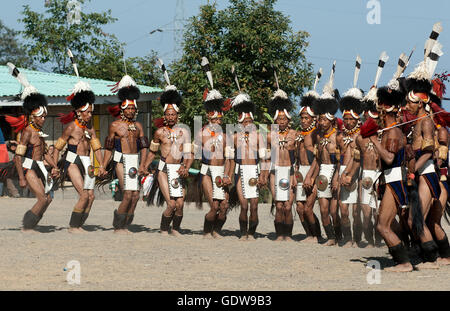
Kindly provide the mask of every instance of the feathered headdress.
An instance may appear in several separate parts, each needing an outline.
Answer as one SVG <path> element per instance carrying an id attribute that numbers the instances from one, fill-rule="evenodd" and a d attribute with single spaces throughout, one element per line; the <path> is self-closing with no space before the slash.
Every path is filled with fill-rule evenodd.
<path id="1" fill-rule="evenodd" d="M 108 110 L 112 116 L 118 118 L 120 115 L 122 110 L 125 110 L 129 105 L 133 105 L 137 108 L 137 101 L 140 96 L 140 91 L 135 81 L 129 75 L 125 75 L 119 82 L 115 84 L 111 90 L 113 93 L 117 92 L 118 97 L 120 101 L 117 106 L 108 107 Z"/>
<path id="2" fill-rule="evenodd" d="M 336 61 L 334 61 L 333 64 L 329 80 L 323 89 L 322 95 L 314 102 L 313 106 L 313 110 L 316 115 L 325 115 L 327 119 L 331 121 L 335 120 L 335 115 L 338 109 L 339 92 L 333 88 L 334 81 L 335 67 Z"/>
<path id="3" fill-rule="evenodd" d="M 292 109 L 293 108 L 293 104 L 292 102 L 284 91 L 280 89 L 278 79 L 276 72 L 274 72 L 275 82 L 276 80 L 277 90 L 272 97 L 269 102 L 268 106 L 268 110 L 271 115 L 274 116 L 275 121 L 278 117 L 279 113 L 282 112 L 285 114 L 288 119 L 292 118 L 289 113 Z"/>
<path id="4" fill-rule="evenodd" d="M 363 111 L 367 112 L 371 118 L 378 118 L 377 107 L 378 100 L 377 95 L 377 86 L 383 70 L 385 64 L 389 58 L 389 57 L 384 50 L 380 55 L 374 82 L 371 88 L 367 94 L 363 98 Z"/>
<path id="5" fill-rule="evenodd" d="M 164 90 L 160 97 L 160 104 L 162 105 L 164 113 L 168 108 L 174 109 L 178 113 L 182 104 L 182 98 L 177 89 L 175 85 L 171 85 L 171 84 L 167 70 L 162 60 L 158 58 L 158 61 L 167 85 Z"/>
<path id="6" fill-rule="evenodd" d="M 345 115 L 346 114 L 350 114 L 354 119 L 359 119 L 362 112 L 362 104 L 363 94 L 361 90 L 357 87 L 357 83 L 359 75 L 361 64 L 361 59 L 359 54 L 356 59 L 355 68 L 354 74 L 353 87 L 349 89 L 346 93 L 344 93 L 339 103 L 341 112 Z"/>
<path id="7" fill-rule="evenodd" d="M 240 123 L 244 121 L 245 117 L 250 117 L 254 121 L 254 115 L 256 108 L 250 97 L 247 93 L 242 92 L 240 86 L 238 77 L 236 72 L 234 66 L 232 66 L 232 74 L 233 72 L 235 82 L 239 91 L 238 95 L 232 99 L 231 103 L 231 107 L 239 114 L 238 121 Z"/>
<path id="8" fill-rule="evenodd" d="M 219 91 L 214 88 L 212 73 L 210 68 L 208 59 L 206 57 L 202 57 L 201 65 L 207 77 L 211 90 L 206 89 L 203 96 L 203 106 L 207 113 L 210 118 L 214 118 L 222 114 L 223 109 L 224 99 Z"/>
<path id="9" fill-rule="evenodd" d="M 303 111 L 307 110 L 306 111 L 311 117 L 315 117 L 315 114 L 312 108 L 314 101 L 318 99 L 321 96 L 317 93 L 316 88 L 318 84 L 322 75 L 322 68 L 320 68 L 316 75 L 313 90 L 308 91 L 302 98 L 300 105 L 301 106 L 300 113 L 300 114 L 304 112 Z"/>
<path id="10" fill-rule="evenodd" d="M 71 92 L 71 95 L 67 97 L 67 99 L 75 110 L 86 111 L 89 107 L 89 105 L 94 105 L 95 99 L 95 95 L 90 87 L 89 83 L 79 80 L 79 75 L 77 65 L 73 55 L 70 49 L 68 49 L 68 54 L 74 69 L 74 71 L 78 79 L 78 81 Z M 61 123 L 65 124 L 69 123 L 73 121 L 75 117 L 75 113 L 73 111 L 68 114 L 59 114 L 59 119 Z"/>

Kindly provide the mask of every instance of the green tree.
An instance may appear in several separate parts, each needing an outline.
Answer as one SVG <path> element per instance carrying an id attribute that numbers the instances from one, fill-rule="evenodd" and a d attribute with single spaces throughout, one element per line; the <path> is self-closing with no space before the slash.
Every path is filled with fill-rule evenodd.
<path id="1" fill-rule="evenodd" d="M 256 120 L 260 122 L 268 122 L 264 114 L 267 110 L 267 104 L 276 89 L 274 71 L 276 71 L 279 79 L 280 88 L 287 92 L 293 101 L 297 102 L 305 87 L 310 87 L 313 79 L 312 66 L 306 59 L 304 54 L 308 44 L 306 40 L 310 34 L 303 31 L 294 32 L 290 26 L 290 19 L 274 8 L 275 0 L 230 0 L 230 6 L 219 11 L 214 3 L 201 6 L 199 15 L 191 18 L 184 35 L 183 55 L 180 60 L 173 63 L 171 67 L 173 71 L 171 80 L 183 92 L 184 106 L 181 121 L 192 126 L 193 115 L 203 114 L 202 103 L 202 96 L 204 89 L 208 86 L 206 77 L 201 68 L 200 63 L 202 56 L 206 56 L 209 60 L 214 79 L 214 85 L 224 96 L 231 97 L 237 95 L 237 89 L 231 71 L 231 65 L 235 66 L 238 74 L 241 88 L 245 92 L 249 93 L 257 107 Z M 235 122 L 236 116 L 234 112 L 226 114 L 224 122 Z"/>
<path id="2" fill-rule="evenodd" d="M 46 7 L 45 14 L 40 14 L 31 10 L 26 4 L 22 13 L 23 17 L 20 21 L 24 24 L 23 34 L 27 40 L 28 53 L 36 63 L 50 65 L 54 73 L 73 74 L 72 66 L 67 54 L 67 49 L 70 48 L 79 66 L 80 75 L 85 77 L 117 81 L 126 73 L 123 58 L 123 52 L 125 45 L 118 40 L 115 36 L 104 32 L 102 28 L 107 25 L 116 21 L 111 15 L 111 11 L 102 12 L 80 13 L 80 23 L 69 25 L 67 4 L 70 0 L 52 0 Z M 146 85 L 157 86 L 162 85 L 162 78 L 156 65 L 156 53 L 151 51 L 147 56 L 129 58 L 125 59 L 127 73 L 135 79 L 137 83 Z M 86 0 L 78 0 L 83 4 Z"/>
<path id="3" fill-rule="evenodd" d="M 8 62 L 12 62 L 19 67 L 30 67 L 33 61 L 28 57 L 26 52 L 26 48 L 19 43 L 18 38 L 19 32 L 16 31 L 5 26 L 0 19 L 0 65 L 4 65 Z"/>

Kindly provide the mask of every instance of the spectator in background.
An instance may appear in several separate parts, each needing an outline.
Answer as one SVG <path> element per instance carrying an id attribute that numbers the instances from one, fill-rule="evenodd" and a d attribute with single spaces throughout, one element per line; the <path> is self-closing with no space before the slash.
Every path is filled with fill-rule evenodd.
<path id="1" fill-rule="evenodd" d="M 13 160 L 15 149 L 17 145 L 17 141 L 6 141 L 0 128 L 0 196 L 6 193 L 4 190 L 5 186 L 9 196 L 16 198 L 20 197 L 19 193 L 13 182 L 13 178 L 15 174 L 15 170 Z"/>

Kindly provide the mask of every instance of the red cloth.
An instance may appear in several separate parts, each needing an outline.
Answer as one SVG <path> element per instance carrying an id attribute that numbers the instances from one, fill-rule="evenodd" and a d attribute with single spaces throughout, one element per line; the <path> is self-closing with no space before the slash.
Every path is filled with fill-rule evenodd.
<path id="1" fill-rule="evenodd" d="M 0 163 L 6 163 L 10 162 L 7 148 L 6 144 L 0 144 Z"/>

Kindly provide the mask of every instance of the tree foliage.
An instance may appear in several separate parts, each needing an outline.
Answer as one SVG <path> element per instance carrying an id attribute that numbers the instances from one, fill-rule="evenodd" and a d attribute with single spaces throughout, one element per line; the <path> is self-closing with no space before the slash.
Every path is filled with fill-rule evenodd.
<path id="1" fill-rule="evenodd" d="M 28 57 L 26 52 L 26 48 L 19 43 L 18 32 L 5 26 L 0 19 L 0 65 L 5 65 L 8 61 L 13 63 L 19 67 L 30 67 L 32 64 L 32 60 Z"/>
<path id="2" fill-rule="evenodd" d="M 267 104 L 276 89 L 274 70 L 278 75 L 280 87 L 287 93 L 295 103 L 302 94 L 303 88 L 311 86 L 313 76 L 311 64 L 307 62 L 304 54 L 308 44 L 306 40 L 310 34 L 303 31 L 294 32 L 290 26 L 289 18 L 273 8 L 276 0 L 230 0 L 230 6 L 222 10 L 218 10 L 215 4 L 201 5 L 199 14 L 191 18 L 184 34 L 183 54 L 180 60 L 173 63 L 171 67 L 173 71 L 171 81 L 183 92 L 184 104 L 181 122 L 191 125 L 194 116 L 203 114 L 202 103 L 202 94 L 208 83 L 200 65 L 201 57 L 206 56 L 209 60 L 214 80 L 214 87 L 220 91 L 224 96 L 231 97 L 239 94 L 231 72 L 231 66 L 235 66 L 239 79 L 241 89 L 249 94 L 257 107 L 256 120 L 260 122 L 268 122 L 264 115 L 267 110 Z M 224 122 L 234 123 L 236 119 L 235 113 L 231 112 L 226 114 Z"/>
<path id="3" fill-rule="evenodd" d="M 66 50 L 70 48 L 75 57 L 79 67 L 80 75 L 86 77 L 117 81 L 125 74 L 125 68 L 123 58 L 124 45 L 114 35 L 103 32 L 103 27 L 117 20 L 111 16 L 111 11 L 86 13 L 82 11 L 80 23 L 69 25 L 67 19 L 68 15 L 67 4 L 70 0 L 52 0 L 46 7 L 45 13 L 42 14 L 32 11 L 28 5 L 24 6 L 21 21 L 24 25 L 23 35 L 27 42 L 26 46 L 29 54 L 35 63 L 50 65 L 54 73 L 73 74 L 72 66 Z M 127 73 L 133 77 L 137 83 L 151 86 L 160 85 L 162 80 L 156 66 L 156 53 L 151 51 L 147 56 L 129 58 L 125 60 Z M 82 4 L 86 0 L 79 0 Z"/>

